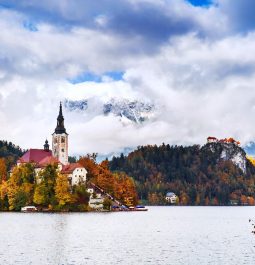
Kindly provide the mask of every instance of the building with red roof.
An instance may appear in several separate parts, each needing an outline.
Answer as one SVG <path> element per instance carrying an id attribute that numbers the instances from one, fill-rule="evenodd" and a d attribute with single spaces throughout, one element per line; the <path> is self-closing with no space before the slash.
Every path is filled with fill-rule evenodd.
<path id="1" fill-rule="evenodd" d="M 40 164 L 40 162 L 46 158 L 48 158 L 52 157 L 52 152 L 50 150 L 40 149 L 29 149 L 17 162 L 18 164 L 25 163 L 31 163 Z"/>
<path id="2" fill-rule="evenodd" d="M 46 167 L 48 165 L 61 165 L 61 164 L 58 159 L 52 156 L 48 156 L 46 157 L 39 162 L 38 165 L 43 168 L 44 167 Z M 61 167 L 62 169 L 62 166 Z"/>
<path id="3" fill-rule="evenodd" d="M 86 181 L 87 170 L 82 166 L 78 163 L 68 163 L 68 135 L 64 126 L 64 119 L 62 109 L 62 105 L 60 102 L 59 113 L 57 120 L 57 125 L 53 134 L 52 135 L 52 143 L 53 151 L 51 151 L 47 139 L 45 142 L 43 149 L 30 149 L 17 161 L 17 165 L 26 163 L 30 163 L 34 164 L 35 168 L 35 173 L 38 177 L 39 172 L 48 165 L 57 165 L 58 169 L 61 174 L 67 175 L 70 185 L 76 185 Z M 37 177 L 36 180 L 40 181 Z"/>
<path id="4" fill-rule="evenodd" d="M 86 181 L 87 170 L 81 165 L 78 163 L 73 163 L 63 166 L 62 171 L 61 169 L 61 174 L 67 175 L 70 183 L 73 187 L 73 185 L 77 185 L 80 183 L 85 183 Z"/>
<path id="5" fill-rule="evenodd" d="M 215 137 L 211 137 L 210 135 L 207 139 L 207 142 L 210 143 L 218 142 L 218 139 Z"/>
<path id="6" fill-rule="evenodd" d="M 235 140 L 234 138 L 230 137 L 231 138 L 220 139 L 220 140 L 215 137 L 213 137 L 209 136 L 207 139 L 207 143 L 226 143 L 224 144 L 228 143 L 226 144 L 230 143 L 233 144 L 240 145 L 240 142 Z"/>

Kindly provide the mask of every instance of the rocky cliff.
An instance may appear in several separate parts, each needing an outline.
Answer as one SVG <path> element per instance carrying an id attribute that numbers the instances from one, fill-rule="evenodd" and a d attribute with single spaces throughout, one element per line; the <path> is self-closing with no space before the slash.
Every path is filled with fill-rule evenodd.
<path id="1" fill-rule="evenodd" d="M 246 168 L 247 160 L 245 151 L 239 146 L 237 144 L 233 143 L 222 143 L 219 142 L 215 143 L 208 143 L 201 149 L 204 151 L 206 150 L 212 152 L 218 161 L 222 160 L 225 161 L 231 161 L 243 171 L 243 173 L 246 173 Z"/>

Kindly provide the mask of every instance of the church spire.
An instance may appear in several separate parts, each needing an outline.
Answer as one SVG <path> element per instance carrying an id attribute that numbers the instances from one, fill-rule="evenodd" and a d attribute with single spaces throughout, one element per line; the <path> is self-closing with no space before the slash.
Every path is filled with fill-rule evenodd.
<path id="1" fill-rule="evenodd" d="M 66 133 L 66 130 L 64 126 L 64 119 L 62 111 L 62 104 L 60 101 L 59 114 L 57 118 L 57 127 L 55 129 L 55 133 L 58 134 Z"/>
<path id="2" fill-rule="evenodd" d="M 67 165 L 68 163 L 68 135 L 66 132 L 66 130 L 64 124 L 64 119 L 62 111 L 62 105 L 60 101 L 59 112 L 59 114 L 57 118 L 57 125 L 55 129 L 55 131 L 52 135 L 52 155 L 60 161 L 63 165 Z"/>

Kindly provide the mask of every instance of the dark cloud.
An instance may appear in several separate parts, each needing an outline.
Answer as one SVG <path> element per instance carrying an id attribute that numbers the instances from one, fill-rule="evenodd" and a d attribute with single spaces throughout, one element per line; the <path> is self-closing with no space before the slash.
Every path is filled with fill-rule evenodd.
<path id="1" fill-rule="evenodd" d="M 76 27 L 80 27 L 117 34 L 126 37 L 138 36 L 144 42 L 155 44 L 164 42 L 172 36 L 183 35 L 190 32 L 196 32 L 198 36 L 215 37 L 237 33 L 248 32 L 255 28 L 255 0 L 214 0 L 210 6 L 211 0 L 181 0 L 177 1 L 173 0 L 155 1 L 138 1 L 124 0 L 120 1 L 112 0 L 102 0 L 98 1 L 92 0 L 46 0 L 42 1 L 32 0 L 2 0 L 0 6 L 5 9 L 15 10 L 26 15 L 31 21 L 26 21 L 26 25 L 32 25 L 36 29 L 36 23 L 47 22 L 55 25 L 60 29 L 67 30 Z M 105 21 L 101 24 L 97 22 L 100 17 Z M 222 19 L 222 25 L 216 25 L 222 18 L 226 18 L 226 20 Z M 207 5 L 207 8 L 202 8 L 201 5 Z M 208 19 L 202 17 L 209 15 Z M 214 9 L 213 13 L 209 11 Z M 212 23 L 208 22 L 212 19 Z M 223 31 L 222 35 L 219 31 Z M 196 5 L 197 7 L 191 5 Z"/>
<path id="2" fill-rule="evenodd" d="M 160 8 L 156 8 L 152 6 L 148 5 L 141 5 L 138 11 L 131 8 L 124 12 L 115 13 L 114 17 L 110 20 L 110 29 L 116 32 L 124 34 L 128 34 L 140 35 L 150 39 L 163 41 L 167 40 L 170 36 L 181 35 L 196 29 L 197 24 L 195 21 L 190 18 L 180 17 L 173 13 L 172 14 L 164 11 Z"/>
<path id="3" fill-rule="evenodd" d="M 46 22 L 51 23 L 66 29 L 75 26 L 83 27 L 112 32 L 118 34 L 125 36 L 139 36 L 154 43 L 165 41 L 172 36 L 181 35 L 195 30 L 197 31 L 202 30 L 194 17 L 180 10 L 175 9 L 172 1 L 166 1 L 162 5 L 146 2 L 131 3 L 127 0 L 119 1 L 112 0 L 92 1 L 88 0 L 58 1 L 48 1 L 50 0 L 40 1 L 33 0 L 27 1 L 21 0 L 17 2 L 13 0 L 9 1 L 5 0 L 1 2 L 3 7 L 21 12 L 30 17 L 33 22 Z M 96 23 L 96 19 L 101 16 L 104 16 L 108 22 L 102 27 Z M 188 8 L 184 1 L 182 3 Z M 191 6 L 189 11 L 192 11 Z"/>

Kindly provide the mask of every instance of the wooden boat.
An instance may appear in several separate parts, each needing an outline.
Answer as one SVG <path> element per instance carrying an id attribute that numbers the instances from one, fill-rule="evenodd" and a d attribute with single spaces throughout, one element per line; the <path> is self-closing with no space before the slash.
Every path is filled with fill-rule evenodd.
<path id="1" fill-rule="evenodd" d="M 26 206 L 21 208 L 21 212 L 35 212 L 39 210 L 34 206 Z"/>

